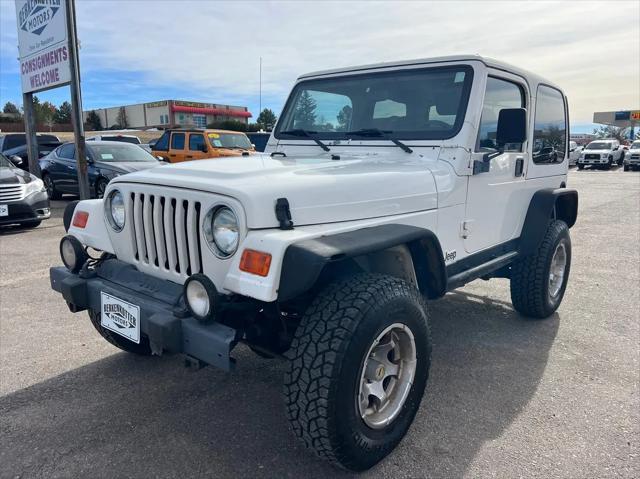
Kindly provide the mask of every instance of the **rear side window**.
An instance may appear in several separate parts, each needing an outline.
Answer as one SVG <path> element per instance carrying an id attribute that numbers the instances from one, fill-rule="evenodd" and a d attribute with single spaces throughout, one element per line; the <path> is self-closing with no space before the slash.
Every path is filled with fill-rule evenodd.
<path id="1" fill-rule="evenodd" d="M 12 134 L 6 136 L 3 143 L 2 147 L 4 151 L 18 147 L 26 144 L 26 138 L 24 134 Z"/>
<path id="2" fill-rule="evenodd" d="M 480 125 L 478 137 L 476 144 L 476 151 L 481 151 L 489 149 L 497 149 L 496 138 L 498 118 L 501 110 L 508 108 L 522 108 L 526 107 L 523 90 L 520 86 L 512 82 L 492 77 L 488 77 Z M 508 144 L 504 146 L 505 151 L 521 151 L 523 144 Z"/>
<path id="3" fill-rule="evenodd" d="M 74 144 L 68 144 L 61 146 L 57 151 L 57 156 L 61 158 L 68 159 L 73 159 L 74 157 L 75 149 Z"/>
<path id="4" fill-rule="evenodd" d="M 165 132 L 157 141 L 154 145 L 152 149 L 162 151 L 166 151 L 168 150 L 170 133 L 169 132 Z"/>
<path id="5" fill-rule="evenodd" d="M 171 139 L 171 149 L 183 150 L 185 145 L 185 134 L 183 133 L 173 133 Z"/>
<path id="6" fill-rule="evenodd" d="M 567 137 L 567 123 L 564 100 L 562 94 L 557 90 L 548 86 L 540 85 L 537 92 L 533 147 L 533 161 L 538 164 L 553 163 L 561 163 L 565 157 L 565 153 Z"/>
<path id="7" fill-rule="evenodd" d="M 204 146 L 205 146 L 204 136 L 201 134 L 190 134 L 189 139 L 189 150 L 196 151 L 202 151 Z"/>

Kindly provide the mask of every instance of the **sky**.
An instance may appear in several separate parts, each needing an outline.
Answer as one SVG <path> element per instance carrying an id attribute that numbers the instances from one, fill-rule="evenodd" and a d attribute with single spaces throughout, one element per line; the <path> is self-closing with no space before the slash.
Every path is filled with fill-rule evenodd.
<path id="1" fill-rule="evenodd" d="M 294 81 L 302 73 L 336 67 L 456 54 L 480 54 L 502 60 L 535 72 L 562 86 L 569 99 L 572 132 L 591 132 L 594 111 L 640 109 L 640 1 L 569 2 L 481 1 L 400 2 L 396 1 L 263 1 L 76 0 L 82 83 L 83 110 L 166 99 L 178 99 L 247 106 L 256 119 L 259 112 L 259 63 L 262 56 L 262 105 L 279 113 Z M 21 104 L 15 8 L 14 0 L 0 0 L 0 105 L 8 101 Z M 69 99 L 68 87 L 37 94 L 40 99 L 58 104 Z"/>

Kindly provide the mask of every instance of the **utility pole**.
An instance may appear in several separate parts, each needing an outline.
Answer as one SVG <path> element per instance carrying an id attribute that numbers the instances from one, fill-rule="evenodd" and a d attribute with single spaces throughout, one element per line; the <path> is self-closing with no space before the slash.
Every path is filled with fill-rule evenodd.
<path id="1" fill-rule="evenodd" d="M 90 199 L 90 194 L 88 176 L 88 165 L 86 155 L 86 149 L 84 128 L 83 123 L 82 102 L 80 86 L 79 61 L 76 21 L 75 0 L 66 0 L 67 32 L 69 56 L 69 64 L 71 77 L 70 84 L 72 111 L 72 122 L 74 130 L 75 148 L 75 155 L 77 167 L 78 182 L 80 199 Z"/>
<path id="2" fill-rule="evenodd" d="M 261 101 L 261 88 L 262 68 L 262 57 L 260 57 L 259 68 L 259 114 L 262 112 Z"/>
<path id="3" fill-rule="evenodd" d="M 36 128 L 36 121 L 33 100 L 33 92 L 23 93 L 23 103 L 25 127 L 25 132 L 27 148 L 29 172 L 41 179 L 41 172 L 39 164 L 39 150 L 37 142 Z"/>

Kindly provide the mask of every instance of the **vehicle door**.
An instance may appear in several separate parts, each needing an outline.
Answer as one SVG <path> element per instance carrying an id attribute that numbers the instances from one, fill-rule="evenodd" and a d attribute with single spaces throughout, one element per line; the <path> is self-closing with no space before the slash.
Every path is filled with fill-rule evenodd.
<path id="1" fill-rule="evenodd" d="M 489 171 L 477 173 L 469 177 L 468 184 L 465 217 L 461 233 L 464 239 L 465 249 L 470 254 L 507 242 L 517 235 L 522 213 L 518 198 L 519 193 L 525 180 L 527 157 L 526 144 L 504 144 L 503 152 L 490 160 Z M 519 77 L 502 72 L 490 75 L 487 79 L 479 130 L 473 155 L 474 160 L 481 161 L 486 153 L 497 153 L 496 135 L 499 114 L 502 109 L 513 108 L 528 108 L 527 100 L 529 96 L 527 86 Z"/>
<path id="2" fill-rule="evenodd" d="M 73 143 L 69 143 L 63 145 L 56 150 L 56 157 L 49 167 L 49 171 L 54 185 L 60 192 L 73 193 L 77 193 L 77 177 L 75 159 L 75 147 Z"/>
<path id="3" fill-rule="evenodd" d="M 170 138 L 170 132 L 167 131 L 156 141 L 151 149 L 151 153 L 158 158 L 164 158 L 168 161 L 169 142 Z"/>
<path id="4" fill-rule="evenodd" d="M 188 144 L 188 150 L 185 155 L 185 161 L 193 160 L 209 158 L 210 156 L 207 146 L 205 142 L 205 136 L 201 133 L 195 133 L 191 132 L 193 133 L 189 133 Z"/>
<path id="5" fill-rule="evenodd" d="M 168 154 L 170 163 L 173 163 L 185 161 L 186 152 L 185 148 L 186 132 L 172 132 Z"/>

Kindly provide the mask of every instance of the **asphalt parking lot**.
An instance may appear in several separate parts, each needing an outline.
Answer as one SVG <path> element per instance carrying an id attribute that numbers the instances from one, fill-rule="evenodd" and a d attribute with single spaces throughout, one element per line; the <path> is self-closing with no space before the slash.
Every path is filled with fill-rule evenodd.
<path id="1" fill-rule="evenodd" d="M 431 304 L 434 349 L 431 376 L 422 406 L 411 431 L 392 456 L 362 477 L 482 477 L 599 478 L 640 476 L 640 350 L 640 173 L 614 171 L 570 171 L 569 184 L 580 191 L 579 221 L 572 230 L 573 264 L 565 300 L 554 317 L 542 322 L 523 321 L 511 308 L 507 280 L 478 281 Z M 231 375 L 208 367 L 196 373 L 186 371 L 180 357 L 140 358 L 117 351 L 94 331 L 85 313 L 71 315 L 61 298 L 49 289 L 48 267 L 59 264 L 58 243 L 64 232 L 61 217 L 65 202 L 55 202 L 54 218 L 31 231 L 12 228 L 0 230 L 0 477 L 342 477 L 343 473 L 323 463 L 301 447 L 289 431 L 280 394 L 283 365 L 259 358 L 246 349 L 237 349 L 238 369 Z"/>

